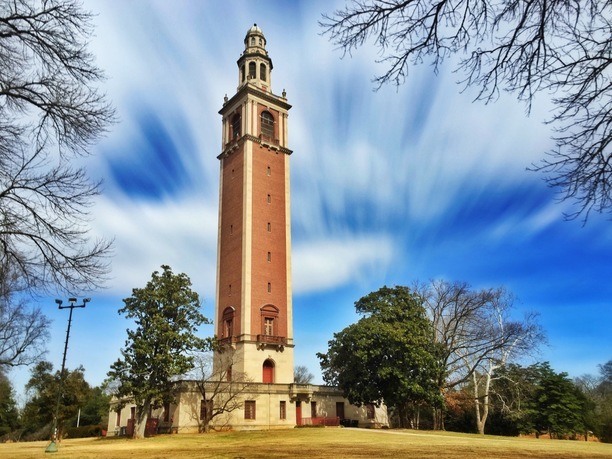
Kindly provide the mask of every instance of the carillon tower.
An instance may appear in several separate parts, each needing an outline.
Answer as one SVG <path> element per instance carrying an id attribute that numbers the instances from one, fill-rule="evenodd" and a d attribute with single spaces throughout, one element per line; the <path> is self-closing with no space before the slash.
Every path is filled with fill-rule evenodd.
<path id="1" fill-rule="evenodd" d="M 232 372 L 245 372 L 254 382 L 269 383 L 293 383 L 293 348 L 291 262 L 289 161 L 287 116 L 290 108 L 283 89 L 282 97 L 272 93 L 272 62 L 266 49 L 266 40 L 260 28 L 255 25 L 246 33 L 244 51 L 238 60 L 238 86 L 236 94 L 224 100 L 223 108 L 219 112 L 222 117 L 222 141 L 220 159 L 220 195 L 218 237 L 217 283 L 215 325 L 216 335 L 224 349 L 234 348 Z"/>

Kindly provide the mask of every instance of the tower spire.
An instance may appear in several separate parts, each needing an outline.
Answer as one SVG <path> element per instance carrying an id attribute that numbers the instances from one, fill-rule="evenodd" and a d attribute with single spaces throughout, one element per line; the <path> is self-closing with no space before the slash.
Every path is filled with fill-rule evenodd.
<path id="1" fill-rule="evenodd" d="M 239 69 L 239 80 L 238 89 L 247 84 L 253 85 L 266 92 L 271 92 L 271 72 L 273 65 L 266 49 L 266 39 L 260 27 L 254 24 L 247 32 L 244 39 L 245 49 L 237 62 Z"/>

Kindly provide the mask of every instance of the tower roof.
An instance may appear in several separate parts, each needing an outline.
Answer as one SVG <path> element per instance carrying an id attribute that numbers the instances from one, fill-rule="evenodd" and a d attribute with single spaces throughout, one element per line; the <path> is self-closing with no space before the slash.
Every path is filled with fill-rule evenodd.
<path id="1" fill-rule="evenodd" d="M 245 38 L 244 37 L 245 50 L 249 50 L 249 48 L 254 47 L 259 47 L 265 50 L 266 40 L 264 35 L 260 27 L 255 24 L 247 31 Z M 253 42 L 250 38 L 256 38 Z"/>

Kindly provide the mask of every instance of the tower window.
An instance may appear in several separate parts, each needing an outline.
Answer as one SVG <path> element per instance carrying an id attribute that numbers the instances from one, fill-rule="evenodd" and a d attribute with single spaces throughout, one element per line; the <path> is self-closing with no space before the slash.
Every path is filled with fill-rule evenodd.
<path id="1" fill-rule="evenodd" d="M 260 78 L 262 81 L 266 81 L 267 76 L 267 69 L 265 64 L 261 63 L 260 66 Z"/>
<path id="2" fill-rule="evenodd" d="M 271 262 L 271 252 L 267 252 L 267 261 L 270 262 Z"/>
<path id="3" fill-rule="evenodd" d="M 249 78 L 254 79 L 256 78 L 256 63 L 254 62 L 250 62 L 249 65 Z"/>
<path id="4" fill-rule="evenodd" d="M 271 169 L 269 165 L 267 168 L 267 175 L 270 176 L 271 174 Z"/>
<path id="5" fill-rule="evenodd" d="M 231 139 L 235 139 L 241 136 L 241 116 L 240 114 L 236 114 L 232 117 L 231 122 Z"/>
<path id="6" fill-rule="evenodd" d="M 274 135 L 274 119 L 272 115 L 267 111 L 263 111 L 261 114 L 261 136 L 268 139 L 272 139 Z"/>
<path id="7" fill-rule="evenodd" d="M 269 221 L 267 224 L 267 231 L 270 232 L 271 232 L 271 224 Z"/>
<path id="8" fill-rule="evenodd" d="M 233 225 L 230 225 L 230 234 L 233 234 Z"/>
<path id="9" fill-rule="evenodd" d="M 264 320 L 264 335 L 269 336 L 274 336 L 274 319 L 270 317 L 266 317 Z"/>
<path id="10" fill-rule="evenodd" d="M 261 333 L 265 336 L 276 336 L 275 324 L 275 320 L 279 317 L 279 310 L 274 306 L 269 304 L 261 308 L 261 323 L 262 329 Z"/>
<path id="11" fill-rule="evenodd" d="M 250 420 L 255 420 L 256 418 L 256 402 L 252 400 L 248 400 L 244 402 L 244 418 Z"/>
<path id="12" fill-rule="evenodd" d="M 231 296 L 232 290 L 232 286 L 233 285 L 229 284 L 229 290 L 228 288 L 229 292 L 230 297 Z"/>
<path id="13" fill-rule="evenodd" d="M 269 193 L 267 196 L 267 203 L 270 204 L 271 202 L 271 196 Z"/>
<path id="14" fill-rule="evenodd" d="M 267 288 L 268 293 L 271 293 L 271 283 L 269 282 L 268 281 Z"/>
<path id="15" fill-rule="evenodd" d="M 243 63 L 240 68 L 240 78 L 243 83 L 246 77 L 245 70 L 245 66 Z"/>
<path id="16" fill-rule="evenodd" d="M 223 328 L 221 331 L 223 338 L 228 338 L 233 336 L 233 323 L 234 315 L 235 311 L 233 307 L 228 307 L 224 309 L 222 316 Z"/>
<path id="17" fill-rule="evenodd" d="M 233 336 L 233 321 L 231 318 L 224 321 L 224 337 L 228 338 Z"/>
<path id="18" fill-rule="evenodd" d="M 251 45 L 255 46 L 253 45 L 255 45 L 255 38 L 253 37 L 251 37 Z"/>

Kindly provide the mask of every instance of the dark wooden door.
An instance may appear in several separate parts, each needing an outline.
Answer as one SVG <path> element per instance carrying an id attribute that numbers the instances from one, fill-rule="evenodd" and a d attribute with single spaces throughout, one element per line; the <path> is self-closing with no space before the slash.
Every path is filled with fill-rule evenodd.
<path id="1" fill-rule="evenodd" d="M 344 406 L 344 402 L 337 402 L 336 405 L 336 415 L 340 420 L 345 419 Z"/>
<path id="2" fill-rule="evenodd" d="M 301 403 L 300 401 L 296 401 L 296 424 L 299 426 L 303 425 L 302 424 L 302 410 Z"/>

